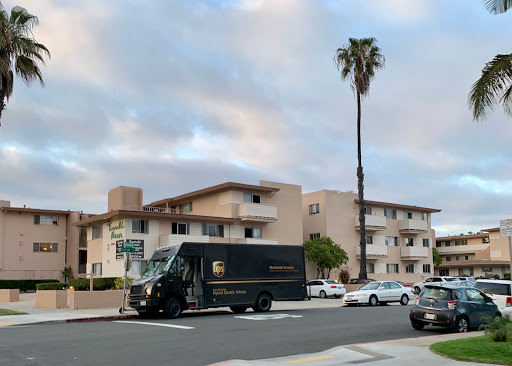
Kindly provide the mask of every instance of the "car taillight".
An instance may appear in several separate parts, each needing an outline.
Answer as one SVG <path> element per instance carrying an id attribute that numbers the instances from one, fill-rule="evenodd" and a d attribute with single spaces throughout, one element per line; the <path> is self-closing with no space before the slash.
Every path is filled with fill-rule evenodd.
<path id="1" fill-rule="evenodd" d="M 333 289 L 337 288 L 337 286 L 330 286 L 330 288 L 334 288 Z"/>
<path id="2" fill-rule="evenodd" d="M 506 307 L 512 307 L 512 297 L 507 297 L 506 303 Z"/>
<path id="3" fill-rule="evenodd" d="M 448 301 L 448 309 L 456 309 L 456 305 L 457 301 Z"/>
<path id="4" fill-rule="evenodd" d="M 418 297 L 416 297 L 415 304 L 418 305 L 420 301 L 420 298 Z"/>

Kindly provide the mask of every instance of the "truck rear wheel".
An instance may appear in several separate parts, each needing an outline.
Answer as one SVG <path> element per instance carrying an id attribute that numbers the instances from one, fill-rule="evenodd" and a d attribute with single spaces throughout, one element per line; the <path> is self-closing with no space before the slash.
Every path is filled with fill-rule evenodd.
<path id="1" fill-rule="evenodd" d="M 232 312 L 237 314 L 244 313 L 247 309 L 247 307 L 243 306 L 231 306 L 230 308 Z"/>
<path id="2" fill-rule="evenodd" d="M 255 312 L 267 312 L 270 310 L 272 303 L 271 297 L 267 294 L 264 293 L 259 295 L 254 306 L 252 307 Z"/>
<path id="3" fill-rule="evenodd" d="M 182 311 L 182 307 L 180 302 L 178 299 L 174 298 L 169 298 L 166 303 L 164 307 L 164 315 L 168 318 L 174 319 L 179 317 Z"/>

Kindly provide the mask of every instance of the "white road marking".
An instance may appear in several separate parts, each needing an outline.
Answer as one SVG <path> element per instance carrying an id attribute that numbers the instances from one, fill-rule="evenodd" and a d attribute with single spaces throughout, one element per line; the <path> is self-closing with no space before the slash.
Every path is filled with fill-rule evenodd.
<path id="1" fill-rule="evenodd" d="M 304 316 L 300 315 L 280 314 L 260 314 L 256 315 L 249 315 L 235 316 L 235 318 L 245 319 L 250 320 L 271 320 L 287 318 L 301 318 Z"/>
<path id="2" fill-rule="evenodd" d="M 149 322 L 129 321 L 125 321 L 119 320 L 121 321 L 113 321 L 116 323 L 138 324 L 157 326 L 168 327 L 182 329 L 195 329 L 195 327 L 185 326 L 169 324 L 153 323 Z"/>

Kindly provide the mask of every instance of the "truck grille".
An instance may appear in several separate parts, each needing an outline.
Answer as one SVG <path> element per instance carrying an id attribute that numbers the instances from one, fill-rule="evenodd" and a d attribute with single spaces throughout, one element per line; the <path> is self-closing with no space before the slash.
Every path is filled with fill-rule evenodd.
<path id="1" fill-rule="evenodd" d="M 137 294 L 141 294 L 142 292 L 142 286 L 132 286 L 130 290 L 130 293 L 135 295 Z"/>

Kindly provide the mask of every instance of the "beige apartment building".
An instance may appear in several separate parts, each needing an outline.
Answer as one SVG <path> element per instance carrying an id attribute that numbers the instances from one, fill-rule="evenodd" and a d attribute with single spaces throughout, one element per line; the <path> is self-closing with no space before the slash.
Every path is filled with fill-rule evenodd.
<path id="1" fill-rule="evenodd" d="M 442 264 L 434 269 L 437 275 L 453 276 L 488 277 L 496 275 L 503 279 L 505 273 L 510 273 L 510 257 L 507 237 L 501 237 L 499 228 L 483 229 L 479 234 L 439 237 L 436 238 L 436 248 L 442 259 Z"/>
<path id="2" fill-rule="evenodd" d="M 84 228 L 87 232 L 87 273 L 93 272 L 96 276 L 107 277 L 118 277 L 124 275 L 124 257 L 120 250 L 125 241 L 134 242 L 136 250 L 130 275 L 134 277 L 138 277 L 155 250 L 159 247 L 185 242 L 256 244 L 302 244 L 302 222 L 301 207 L 302 191 L 301 186 L 264 181 L 260 181 L 259 185 L 252 185 L 228 182 L 175 197 L 160 200 L 144 205 L 142 189 L 131 187 L 116 187 L 108 192 L 108 212 L 75 222 L 78 227 Z"/>
<path id="3" fill-rule="evenodd" d="M 22 207 L 11 207 L 10 201 L 0 200 L 0 279 L 64 279 L 61 273 L 65 266 L 71 266 L 74 274 L 85 273 L 87 257 L 87 243 L 85 239 L 85 232 L 81 232 L 79 228 L 72 225 L 73 222 L 89 217 L 89 215 L 74 211 L 69 211 L 37 209 Z"/>
<path id="4" fill-rule="evenodd" d="M 432 248 L 435 236 L 431 226 L 431 214 L 442 211 L 438 209 L 366 200 L 366 239 L 367 267 L 368 277 L 377 280 L 399 280 L 407 283 L 411 283 L 422 280 L 433 275 L 434 271 L 432 256 Z M 327 236 L 347 252 L 349 259 L 348 268 L 351 278 L 358 278 L 360 263 L 360 253 L 359 210 L 357 194 L 330 190 L 323 190 L 315 192 L 304 194 L 302 199 L 303 239 L 307 240 L 317 237 Z M 310 270 L 308 274 L 309 278 L 316 278 L 316 271 Z M 330 278 L 337 279 L 339 274 L 332 270 Z"/>

